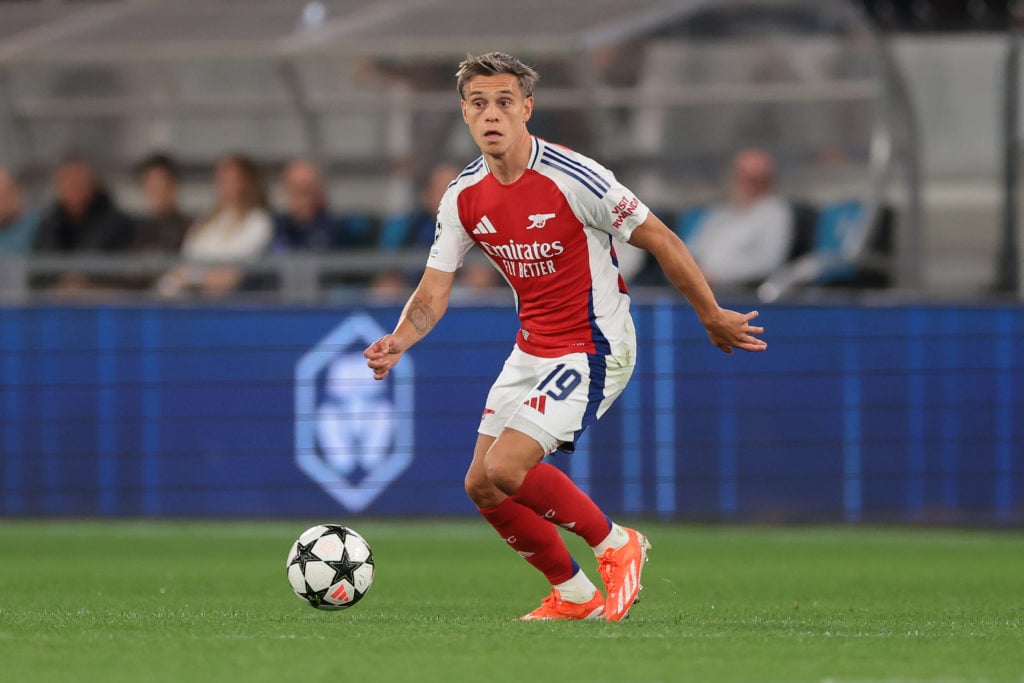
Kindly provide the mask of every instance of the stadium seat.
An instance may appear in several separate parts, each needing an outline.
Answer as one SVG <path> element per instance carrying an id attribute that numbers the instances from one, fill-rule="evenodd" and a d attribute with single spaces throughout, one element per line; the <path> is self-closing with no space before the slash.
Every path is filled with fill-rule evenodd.
<path id="1" fill-rule="evenodd" d="M 339 246 L 344 247 L 368 247 L 373 246 L 376 236 L 377 222 L 375 218 L 367 214 L 359 213 L 355 214 L 346 214 L 341 217 L 342 233 Z"/>
<path id="2" fill-rule="evenodd" d="M 387 250 L 393 250 L 400 249 L 408 243 L 410 230 L 413 222 L 414 214 L 400 214 L 389 217 L 382 222 L 377 240 L 377 245 L 380 249 Z"/>
<path id="3" fill-rule="evenodd" d="M 857 233 L 866 229 L 864 222 L 864 204 L 858 200 L 848 200 L 825 205 L 819 211 L 815 225 L 814 246 L 813 250 L 816 255 L 843 259 L 846 255 L 844 245 L 857 238 Z M 828 269 L 819 276 L 818 282 L 822 284 L 850 279 L 856 275 L 857 269 L 855 265 L 850 263 L 842 263 Z"/>
<path id="4" fill-rule="evenodd" d="M 865 216 L 866 206 L 861 200 L 846 200 L 822 206 L 815 223 L 814 253 L 819 256 L 837 258 L 846 262 L 830 267 L 821 274 L 817 280 L 818 284 L 831 285 L 875 287 L 888 285 L 888 274 L 881 269 L 862 266 L 849 262 L 854 245 L 864 237 L 864 231 L 870 231 L 863 251 L 879 256 L 888 256 L 891 251 L 891 236 L 893 212 L 890 207 L 881 207 L 874 225 L 868 225 Z"/>
<path id="5" fill-rule="evenodd" d="M 793 226 L 793 241 L 786 262 L 790 262 L 810 252 L 814 249 L 818 215 L 818 210 L 812 203 L 797 200 L 791 202 Z"/>

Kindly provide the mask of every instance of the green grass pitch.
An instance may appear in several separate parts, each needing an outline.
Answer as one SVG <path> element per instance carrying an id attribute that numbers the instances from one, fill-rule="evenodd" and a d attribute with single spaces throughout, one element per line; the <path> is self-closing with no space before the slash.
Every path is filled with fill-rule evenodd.
<path id="1" fill-rule="evenodd" d="M 372 543 L 378 567 L 375 585 L 360 605 L 343 612 L 317 612 L 293 597 L 285 577 L 284 556 L 298 533 L 318 520 L 282 523 L 142 522 L 5 522 L 0 525 L 0 680 L 11 683 L 68 682 L 336 681 L 341 682 L 420 681 L 497 683 L 695 681 L 777 682 L 872 681 L 1024 681 L 1024 536 L 1018 533 L 850 528 L 697 527 L 641 523 L 655 545 L 645 573 L 643 599 L 623 623 L 519 623 L 515 617 L 537 605 L 547 585 L 481 521 L 402 522 L 357 520 L 349 523 Z M 570 546 L 585 568 L 595 568 L 587 549 L 571 536 Z"/>

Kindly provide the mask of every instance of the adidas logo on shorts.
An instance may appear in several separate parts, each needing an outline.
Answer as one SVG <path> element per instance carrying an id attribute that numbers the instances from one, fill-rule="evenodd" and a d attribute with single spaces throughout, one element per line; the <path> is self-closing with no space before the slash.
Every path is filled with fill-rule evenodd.
<path id="1" fill-rule="evenodd" d="M 537 410 L 540 414 L 545 414 L 546 402 L 547 395 L 540 395 L 542 396 L 533 397 L 525 401 L 523 405 L 526 405 Z"/>

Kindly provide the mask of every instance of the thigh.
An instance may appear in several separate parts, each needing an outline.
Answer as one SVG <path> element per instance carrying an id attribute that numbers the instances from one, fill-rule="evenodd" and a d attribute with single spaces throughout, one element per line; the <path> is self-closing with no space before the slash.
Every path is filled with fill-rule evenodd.
<path id="1" fill-rule="evenodd" d="M 531 390 L 537 383 L 537 366 L 531 362 L 532 357 L 525 354 L 516 348 L 505 362 L 501 371 L 489 390 L 478 430 L 480 434 L 496 438 L 500 435 L 509 419 L 521 403 L 528 397 Z"/>
<path id="2" fill-rule="evenodd" d="M 543 358 L 527 354 L 516 348 L 506 361 L 502 370 L 489 391 L 478 432 L 498 438 L 507 427 L 524 433 L 538 442 L 546 454 L 552 452 L 564 441 L 571 440 L 580 427 L 589 402 L 590 382 L 590 370 L 587 353 L 576 353 L 554 358 Z"/>

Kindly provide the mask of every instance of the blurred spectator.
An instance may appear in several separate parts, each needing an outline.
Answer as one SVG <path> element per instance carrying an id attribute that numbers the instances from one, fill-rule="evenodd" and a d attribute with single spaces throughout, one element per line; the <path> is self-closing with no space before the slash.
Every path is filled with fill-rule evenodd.
<path id="1" fill-rule="evenodd" d="M 484 260 L 467 260 L 461 269 L 455 285 L 470 291 L 484 291 L 499 287 L 503 284 L 497 271 L 492 264 Z"/>
<path id="2" fill-rule="evenodd" d="M 147 157 L 138 165 L 136 175 L 146 201 L 146 213 L 138 219 L 132 248 L 140 251 L 177 253 L 181 248 L 186 233 L 192 221 L 179 207 L 178 200 L 180 181 L 180 170 L 176 161 L 167 154 L 157 153 Z"/>
<path id="3" fill-rule="evenodd" d="M 33 241 L 39 222 L 38 212 L 24 207 L 22 189 L 12 173 L 0 166 L 0 257 L 7 255 L 27 255 L 31 250 Z"/>
<path id="4" fill-rule="evenodd" d="M 209 297 L 222 296 L 234 290 L 242 283 L 244 276 L 243 264 L 259 257 L 265 252 L 273 236 L 272 220 L 268 210 L 267 194 L 261 171 L 253 161 L 242 155 L 230 155 L 217 162 L 215 174 L 217 203 L 210 215 L 194 224 L 187 233 L 182 249 L 182 255 L 186 263 L 165 274 L 157 284 L 158 291 L 162 296 L 175 297 L 193 289 Z"/>
<path id="5" fill-rule="evenodd" d="M 125 249 L 131 245 L 133 234 L 133 225 L 130 219 L 118 209 L 110 194 L 103 187 L 92 164 L 84 159 L 72 157 L 59 164 L 54 174 L 55 194 L 55 203 L 45 214 L 39 226 L 35 240 L 35 250 L 42 252 L 74 253 L 92 251 L 113 251 Z"/>
<path id="6" fill-rule="evenodd" d="M 122 251 L 130 247 L 133 238 L 134 226 L 130 218 L 119 209 L 111 196 L 104 187 L 92 163 L 82 158 L 72 156 L 60 163 L 54 173 L 54 203 L 44 214 L 37 229 L 33 250 L 44 253 L 73 254 Z M 116 278 L 86 275 L 77 271 L 67 271 L 48 284 L 52 292 L 59 296 L 75 296 L 105 293 L 112 287 L 121 287 L 124 283 Z"/>
<path id="7" fill-rule="evenodd" d="M 745 149 L 736 154 L 733 161 L 730 202 L 726 205 L 712 208 L 688 246 L 707 277 L 713 283 L 728 285 L 745 285 L 759 282 L 785 263 L 793 238 L 792 211 L 788 203 L 775 193 L 775 165 L 770 155 L 759 149 Z"/>
<path id="8" fill-rule="evenodd" d="M 505 286 L 502 277 L 490 261 L 479 250 L 474 250 L 466 255 L 463 266 L 459 270 L 450 297 L 450 302 L 454 305 L 469 305 L 492 304 L 504 305 L 512 299 L 510 289 Z"/>
<path id="9" fill-rule="evenodd" d="M 409 214 L 393 217 L 384 222 L 379 246 L 389 249 L 420 246 L 429 246 L 433 243 L 437 219 L 438 206 L 443 195 L 449 185 L 463 169 L 445 161 L 437 165 L 431 170 L 426 184 L 420 196 L 420 205 L 417 210 Z"/>
<path id="10" fill-rule="evenodd" d="M 307 250 L 322 251 L 345 245 L 346 239 L 342 223 L 328 208 L 323 179 L 319 170 L 310 162 L 298 159 L 288 163 L 282 173 L 281 182 L 284 195 L 284 211 L 275 216 L 275 233 L 271 249 L 277 251 Z"/>
<path id="11" fill-rule="evenodd" d="M 408 298 L 411 288 L 402 273 L 396 270 L 389 270 L 380 273 L 372 279 L 367 290 L 367 299 L 371 304 L 392 305 L 404 303 Z"/>

